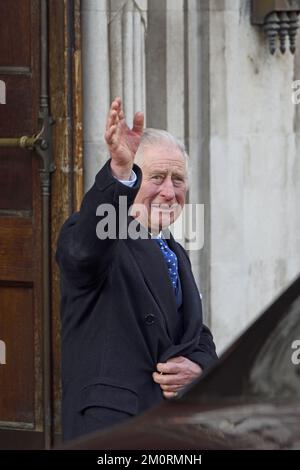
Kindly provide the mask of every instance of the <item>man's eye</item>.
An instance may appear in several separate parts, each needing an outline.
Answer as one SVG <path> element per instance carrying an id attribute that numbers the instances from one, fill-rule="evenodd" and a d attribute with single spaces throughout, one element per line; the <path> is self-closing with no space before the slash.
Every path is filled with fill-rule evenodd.
<path id="1" fill-rule="evenodd" d="M 184 184 L 184 179 L 182 178 L 174 178 L 173 180 L 173 184 L 177 186 L 179 186 L 183 184 Z"/>
<path id="2" fill-rule="evenodd" d="M 161 175 L 153 175 L 152 178 L 153 179 L 157 181 L 160 180 L 164 179 L 163 178 Z"/>

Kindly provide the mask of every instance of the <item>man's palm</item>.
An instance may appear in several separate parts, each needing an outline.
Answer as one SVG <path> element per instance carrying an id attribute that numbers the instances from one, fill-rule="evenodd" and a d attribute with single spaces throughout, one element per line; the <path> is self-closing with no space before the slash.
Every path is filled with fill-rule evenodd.
<path id="1" fill-rule="evenodd" d="M 129 128 L 124 117 L 119 121 L 115 139 L 114 138 L 111 147 L 111 151 L 114 156 L 119 163 L 128 163 L 133 161 L 135 154 L 140 143 L 141 137 L 143 133 L 143 124 L 141 120 L 141 113 L 136 113 L 135 118 L 134 125 L 132 129 Z"/>
<path id="2" fill-rule="evenodd" d="M 127 166 L 133 164 L 134 157 L 140 142 L 143 131 L 144 116 L 142 112 L 137 112 L 134 117 L 133 128 L 129 128 L 125 120 L 120 97 L 116 98 L 113 102 L 111 106 L 107 121 L 107 125 L 106 129 L 105 138 L 109 148 L 111 157 L 115 164 L 122 166 Z"/>

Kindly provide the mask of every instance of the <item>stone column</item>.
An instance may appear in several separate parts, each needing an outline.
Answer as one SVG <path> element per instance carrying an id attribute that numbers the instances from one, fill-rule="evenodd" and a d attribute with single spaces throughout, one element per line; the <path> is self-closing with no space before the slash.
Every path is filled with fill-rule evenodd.
<path id="1" fill-rule="evenodd" d="M 186 55 L 186 64 L 185 68 L 186 74 L 185 137 L 186 143 L 190 158 L 190 182 L 188 196 L 188 203 L 195 205 L 200 204 L 204 207 L 204 220 L 199 221 L 205 225 L 200 228 L 199 223 L 192 215 L 187 220 L 188 228 L 187 232 L 204 230 L 204 244 L 200 250 L 191 250 L 189 254 L 192 264 L 195 278 L 203 298 L 204 315 L 206 323 L 210 325 L 211 321 L 210 252 L 211 254 L 210 235 L 210 159 L 209 153 L 210 131 L 210 110 L 209 77 L 210 64 L 209 59 L 209 11 L 208 0 L 188 0 L 186 15 Z"/>
<path id="2" fill-rule="evenodd" d="M 118 95 L 122 97 L 127 122 L 131 126 L 134 113 L 139 110 L 145 111 L 145 36 L 147 25 L 147 0 L 110 0 L 109 37 L 110 88 L 111 99 Z"/>
<path id="3" fill-rule="evenodd" d="M 82 0 L 82 27 L 83 49 L 83 117 L 84 139 L 84 171 L 85 191 L 92 185 L 96 174 L 108 157 L 108 153 L 104 139 L 104 134 L 107 114 L 111 100 L 116 96 L 122 96 L 127 121 L 131 126 L 134 112 L 140 110 L 145 111 L 145 36 L 147 24 L 147 0 Z"/>
<path id="4" fill-rule="evenodd" d="M 110 98 L 109 93 L 109 61 L 108 38 L 108 17 L 107 13 L 106 0 L 82 0 L 81 4 L 82 24 L 82 58 L 83 80 L 83 144 L 84 150 L 84 187 L 86 192 L 93 183 L 95 175 L 104 163 L 107 157 L 107 152 L 104 140 L 104 134 L 106 118 Z"/>

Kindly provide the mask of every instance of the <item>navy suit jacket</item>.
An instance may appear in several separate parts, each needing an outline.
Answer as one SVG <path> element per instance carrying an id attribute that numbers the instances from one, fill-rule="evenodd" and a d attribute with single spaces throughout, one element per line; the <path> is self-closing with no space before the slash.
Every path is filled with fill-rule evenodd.
<path id="1" fill-rule="evenodd" d="M 201 301 L 186 251 L 171 237 L 168 241 L 170 248 L 177 254 L 183 298 L 182 308 L 177 312 L 176 300 L 170 281 L 165 261 L 156 242 L 150 238 L 144 239 L 112 239 L 100 240 L 96 234 L 96 226 L 101 218 L 96 215 L 97 206 L 104 203 L 112 203 L 116 210 L 118 227 L 119 196 L 127 196 L 127 208 L 132 204 L 139 189 L 142 176 L 140 168 L 135 165 L 134 170 L 139 178 L 133 189 L 121 183 L 111 175 L 109 160 L 97 175 L 93 186 L 84 197 L 80 211 L 72 215 L 62 227 L 58 242 L 57 259 L 61 274 L 62 369 L 62 422 L 64 439 L 68 439 L 118 423 L 147 409 L 163 400 L 161 387 L 153 381 L 152 374 L 156 369 L 156 364 L 180 355 L 184 356 L 206 368 L 217 359 L 210 329 L 203 325 Z M 126 223 L 134 220 L 128 216 Z"/>

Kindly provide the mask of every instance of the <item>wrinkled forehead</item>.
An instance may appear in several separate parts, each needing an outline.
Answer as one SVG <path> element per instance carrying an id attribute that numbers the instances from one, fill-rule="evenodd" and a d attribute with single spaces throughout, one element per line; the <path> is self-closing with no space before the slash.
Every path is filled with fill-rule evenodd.
<path id="1" fill-rule="evenodd" d="M 144 147 L 143 152 L 143 156 L 142 167 L 143 171 L 151 172 L 154 171 L 160 171 L 160 170 L 165 172 L 174 171 L 180 172 L 186 174 L 186 160 L 180 149 L 176 146 L 171 144 L 161 143 L 161 145 L 148 145 Z"/>

